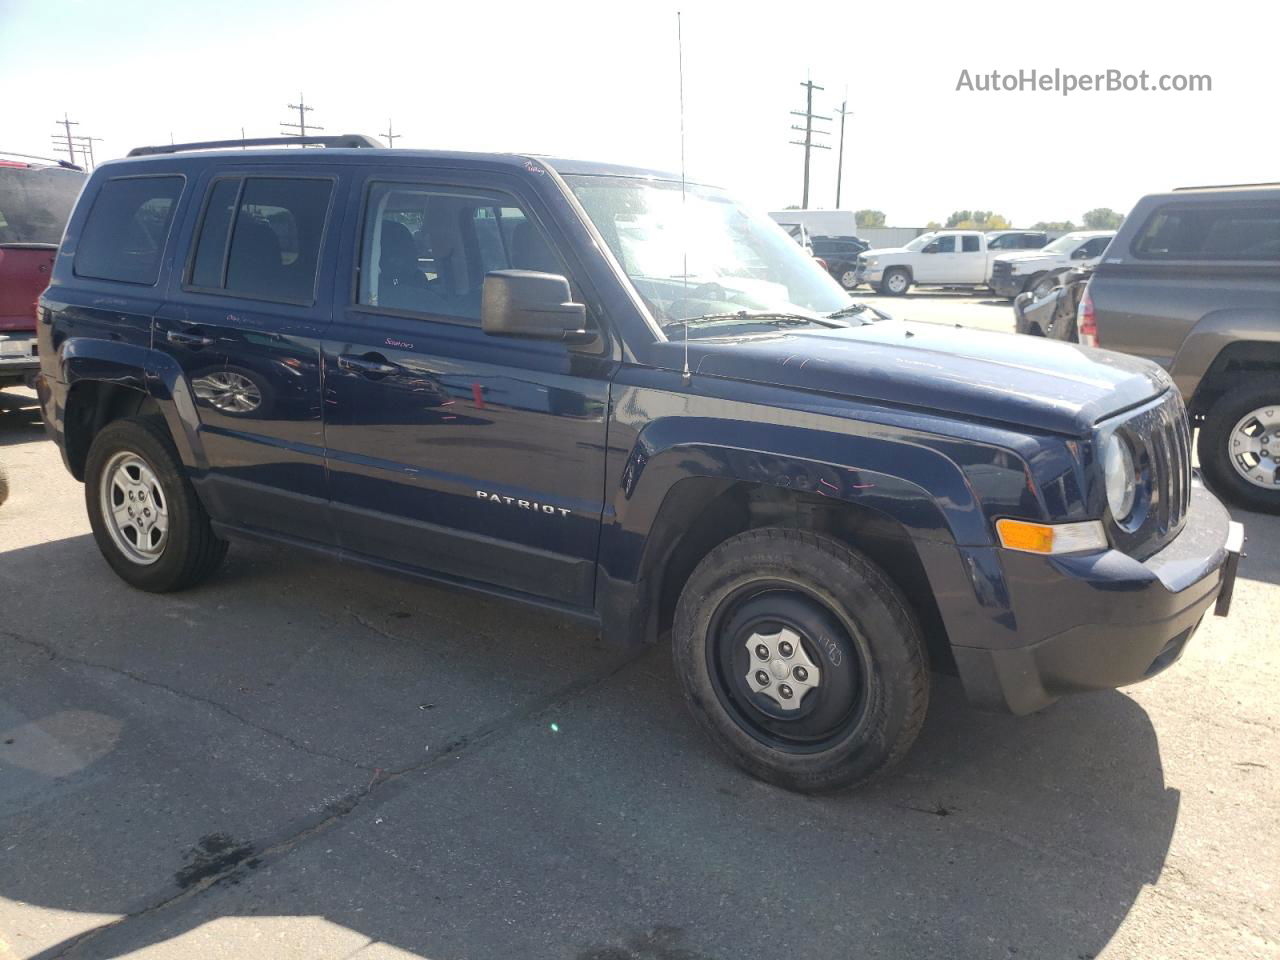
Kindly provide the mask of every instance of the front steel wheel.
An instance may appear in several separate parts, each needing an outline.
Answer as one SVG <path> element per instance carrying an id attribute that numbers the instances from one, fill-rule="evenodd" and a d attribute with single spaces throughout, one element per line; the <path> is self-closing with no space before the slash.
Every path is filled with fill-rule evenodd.
<path id="1" fill-rule="evenodd" d="M 830 790 L 864 782 L 904 757 L 922 725 L 928 699 L 926 656 L 918 625 L 897 587 L 868 559 L 838 541 L 806 531 L 770 528 L 741 533 L 713 549 L 696 568 L 681 593 L 672 633 L 674 659 L 690 710 L 706 732 L 737 764 L 761 779 L 798 791 Z"/>
<path id="2" fill-rule="evenodd" d="M 839 276 L 839 281 L 844 289 L 849 290 L 855 289 L 858 285 L 858 276 L 856 271 L 852 269 L 845 269 Z"/>

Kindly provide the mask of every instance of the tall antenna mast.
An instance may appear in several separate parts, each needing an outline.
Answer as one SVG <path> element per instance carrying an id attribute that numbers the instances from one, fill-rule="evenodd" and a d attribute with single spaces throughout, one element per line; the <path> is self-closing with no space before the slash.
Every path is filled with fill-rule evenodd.
<path id="1" fill-rule="evenodd" d="M 688 249 L 686 197 L 685 134 L 684 110 L 682 26 L 681 12 L 677 11 L 678 72 L 679 76 L 681 184 L 681 211 L 682 219 L 681 228 L 682 250 L 682 280 L 687 302 L 688 278 Z M 688 350 L 689 339 L 688 317 L 684 321 L 684 359 L 682 376 L 687 384 L 691 379 Z"/>

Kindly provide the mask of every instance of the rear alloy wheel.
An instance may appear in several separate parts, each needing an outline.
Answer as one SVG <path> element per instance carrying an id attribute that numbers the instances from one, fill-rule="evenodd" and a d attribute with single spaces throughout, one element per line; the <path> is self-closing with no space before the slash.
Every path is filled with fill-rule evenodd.
<path id="1" fill-rule="evenodd" d="M 854 269 L 846 269 L 840 273 L 838 280 L 844 289 L 849 290 L 855 289 L 859 284 L 857 273 Z"/>
<path id="2" fill-rule="evenodd" d="M 1280 378 L 1269 377 L 1249 381 L 1223 395 L 1214 403 L 1200 430 L 1198 451 L 1201 467 L 1213 488 L 1230 503 L 1261 512 L 1280 513 Z"/>
<path id="3" fill-rule="evenodd" d="M 114 571 L 129 584 L 154 593 L 188 588 L 209 576 L 226 555 L 227 543 L 214 535 L 209 519 L 188 480 L 162 420 L 155 418 L 139 417 L 112 421 L 95 436 L 88 453 L 85 469 L 85 495 L 92 531 L 102 554 Z"/>
<path id="4" fill-rule="evenodd" d="M 910 274 L 903 268 L 892 268 L 884 273 L 882 287 L 886 293 L 897 296 L 904 295 L 911 286 Z"/>
<path id="5" fill-rule="evenodd" d="M 870 560 L 832 539 L 793 529 L 762 529 L 737 535 L 709 552 L 690 577 L 678 604 L 673 632 L 674 658 L 689 706 L 702 727 L 740 766 L 759 778 L 799 792 L 829 790 L 860 783 L 892 765 L 906 753 L 921 727 L 928 700 L 928 673 L 920 632 L 899 591 Z"/>

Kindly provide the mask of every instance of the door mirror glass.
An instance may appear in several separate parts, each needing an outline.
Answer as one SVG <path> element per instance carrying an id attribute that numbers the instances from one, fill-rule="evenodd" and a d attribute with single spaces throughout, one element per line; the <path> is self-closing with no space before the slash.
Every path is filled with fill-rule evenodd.
<path id="1" fill-rule="evenodd" d="M 573 342 L 581 342 L 594 338 L 594 334 L 585 329 L 586 312 L 585 305 L 573 302 L 568 280 L 562 275 L 523 270 L 500 270 L 487 273 L 482 286 L 481 325 L 485 333 L 490 335 Z"/>

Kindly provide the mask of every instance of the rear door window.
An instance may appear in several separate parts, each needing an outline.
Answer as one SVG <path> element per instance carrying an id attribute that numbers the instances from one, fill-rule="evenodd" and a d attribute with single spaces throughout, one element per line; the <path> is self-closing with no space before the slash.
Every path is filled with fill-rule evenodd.
<path id="1" fill-rule="evenodd" d="M 1280 200 L 1246 203 L 1234 202 L 1170 205 L 1158 209 L 1146 222 L 1132 244 L 1132 254 L 1140 259 L 1280 261 Z"/>
<path id="2" fill-rule="evenodd" d="M 978 236 L 966 235 L 962 237 L 962 252 L 968 253 L 979 252 L 980 247 Z"/>
<path id="3" fill-rule="evenodd" d="M 162 257 L 184 180 L 180 175 L 121 178 L 107 181 L 96 196 L 80 237 L 74 263 L 74 271 L 77 276 L 138 284 L 155 285 Z"/>
<path id="4" fill-rule="evenodd" d="M 188 280 L 190 286 L 208 292 L 219 292 L 252 299 L 304 304 L 313 304 L 321 249 L 334 183 L 328 178 L 247 177 L 218 180 L 212 185 L 198 234 Z"/>

